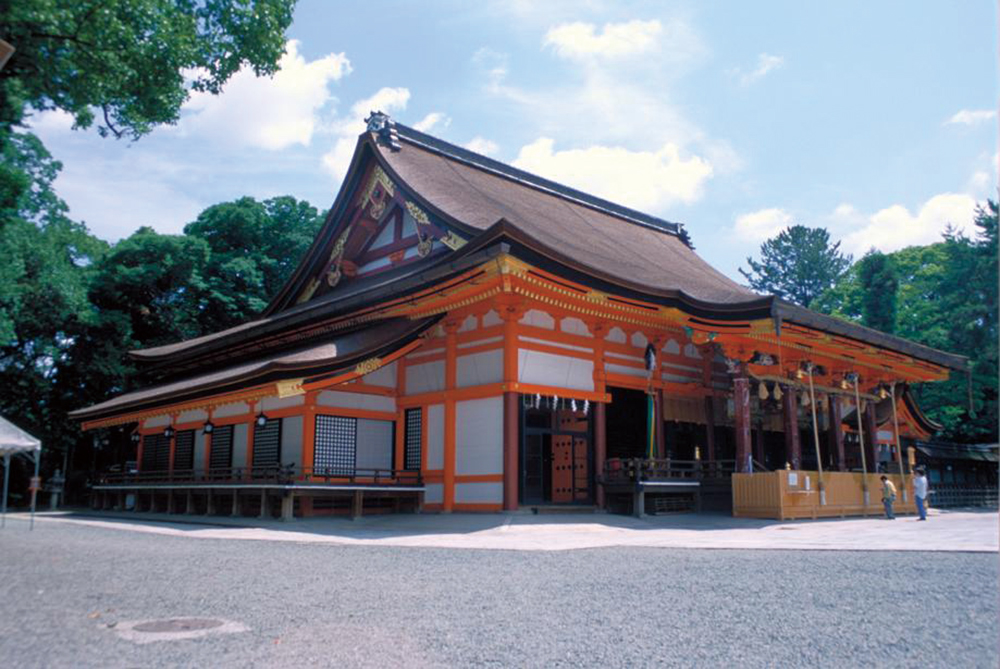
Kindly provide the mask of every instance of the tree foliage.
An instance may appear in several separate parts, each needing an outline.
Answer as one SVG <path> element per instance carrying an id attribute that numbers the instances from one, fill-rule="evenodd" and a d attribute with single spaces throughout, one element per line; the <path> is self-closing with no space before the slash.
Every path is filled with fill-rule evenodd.
<path id="1" fill-rule="evenodd" d="M 92 126 L 96 111 L 100 114 L 99 131 L 117 136 L 140 137 L 156 124 L 175 122 L 190 89 L 218 93 L 225 82 L 244 65 L 258 74 L 273 74 L 285 45 L 284 33 L 292 20 L 293 0 L 0 0 L 0 21 L 5 37 L 17 50 L 0 74 L 0 124 L 19 124 L 28 107 L 38 110 L 59 109 L 71 114 L 80 128 Z"/>
<path id="2" fill-rule="evenodd" d="M 317 229 L 315 209 L 289 198 L 244 203 L 248 209 L 264 209 L 257 222 L 266 232 L 253 239 L 242 236 L 241 220 L 225 230 L 222 222 L 207 221 L 199 232 L 181 236 L 161 235 L 144 228 L 112 248 L 68 217 L 68 206 L 56 195 L 53 184 L 61 166 L 34 135 L 18 130 L 32 111 L 60 110 L 71 115 L 78 129 L 97 125 L 100 134 L 137 139 L 158 124 L 175 122 L 191 90 L 218 93 L 229 78 L 245 66 L 259 75 L 273 74 L 284 49 L 295 0 L 0 0 L 1 36 L 17 49 L 0 73 L 0 252 L 0 384 L 0 412 L 43 439 L 50 454 L 89 440 L 65 414 L 70 410 L 96 402 L 123 389 L 131 371 L 123 350 L 174 341 L 238 322 L 252 315 L 297 262 L 303 236 Z M 266 231 L 296 230 L 284 241 L 276 241 Z M 249 278 L 245 285 L 232 277 Z M 242 244 L 242 259 L 234 257 Z"/>
<path id="3" fill-rule="evenodd" d="M 247 315 L 261 311 L 281 287 L 315 237 L 323 220 L 316 209 L 307 203 L 285 196 L 260 202 L 248 197 L 210 207 L 200 214 L 197 220 L 185 227 L 185 234 L 192 238 L 203 240 L 212 252 L 204 271 L 205 281 L 199 319 L 201 327 L 210 331 L 225 329 L 244 321 Z"/>
<path id="4" fill-rule="evenodd" d="M 977 209 L 975 220 L 977 232 L 973 239 L 949 230 L 941 242 L 925 246 L 909 247 L 884 256 L 885 261 L 871 261 L 872 253 L 854 265 L 835 286 L 818 299 L 814 306 L 819 310 L 885 329 L 871 319 L 888 316 L 895 301 L 895 318 L 883 325 L 891 324 L 896 335 L 938 349 L 967 356 L 971 363 L 971 377 L 954 372 L 948 382 L 923 384 L 915 387 L 915 393 L 922 408 L 930 418 L 944 425 L 942 438 L 963 442 L 997 440 L 998 352 L 997 301 L 997 203 L 991 201 Z M 971 380 L 972 411 L 969 406 L 969 386 Z"/>
<path id="5" fill-rule="evenodd" d="M 825 229 L 794 225 L 761 244 L 759 262 L 748 256 L 749 272 L 740 267 L 740 272 L 748 281 L 751 288 L 759 292 L 772 294 L 800 305 L 808 307 L 824 291 L 834 285 L 851 264 L 851 256 L 842 254 L 839 250 L 840 242 L 831 244 L 829 234 Z"/>

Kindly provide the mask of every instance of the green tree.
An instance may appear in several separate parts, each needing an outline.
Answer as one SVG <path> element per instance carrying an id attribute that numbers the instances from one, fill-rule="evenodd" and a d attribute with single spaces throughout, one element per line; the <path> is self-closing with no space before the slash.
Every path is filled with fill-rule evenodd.
<path id="1" fill-rule="evenodd" d="M 127 239 L 122 240 L 102 259 L 91 282 L 90 299 L 100 313 L 103 327 L 110 321 L 124 321 L 116 328 L 127 337 L 117 343 L 119 352 L 133 348 L 161 345 L 197 336 L 204 332 L 200 322 L 199 306 L 206 287 L 203 276 L 210 254 L 208 245 L 202 240 L 182 235 L 164 235 L 144 226 Z"/>
<path id="2" fill-rule="evenodd" d="M 865 312 L 866 305 L 876 318 L 891 311 L 891 301 L 887 293 L 896 282 L 894 334 L 934 348 L 970 357 L 970 375 L 954 372 L 947 382 L 914 385 L 915 394 L 926 415 L 945 426 L 940 438 L 962 442 L 993 441 L 997 440 L 998 394 L 997 255 L 997 203 L 990 201 L 978 208 L 974 222 L 978 231 L 972 239 L 949 229 L 941 242 L 923 246 L 909 247 L 885 256 L 885 262 L 869 260 L 870 254 L 854 265 L 834 287 L 824 293 L 813 305 L 819 310 L 884 329 L 888 323 L 875 324 Z M 871 279 L 866 282 L 862 278 L 862 271 L 868 271 Z"/>
<path id="3" fill-rule="evenodd" d="M 306 202 L 283 196 L 259 202 L 249 197 L 212 206 L 201 213 L 196 221 L 185 226 L 185 235 L 205 241 L 211 250 L 211 255 L 205 270 L 205 291 L 200 323 L 203 329 L 210 332 L 227 328 L 245 321 L 260 312 L 286 281 L 314 239 L 323 221 L 317 210 Z"/>
<path id="4" fill-rule="evenodd" d="M 868 327 L 892 334 L 895 330 L 896 312 L 899 283 L 894 267 L 889 257 L 873 249 L 858 261 L 858 278 L 862 295 L 861 312 L 861 322 Z"/>
<path id="5" fill-rule="evenodd" d="M 751 288 L 760 292 L 769 293 L 803 306 L 808 307 L 825 290 L 834 285 L 851 264 L 851 256 L 842 254 L 839 250 L 840 243 L 831 244 L 828 231 L 822 228 L 810 228 L 795 224 L 760 245 L 760 262 L 748 256 L 747 260 L 750 270 L 739 269 L 740 273 L 747 279 Z"/>
<path id="6" fill-rule="evenodd" d="M 95 111 L 100 114 L 99 132 L 136 138 L 148 132 L 154 125 L 175 122 L 190 89 L 218 93 L 226 81 L 243 66 L 250 66 L 258 75 L 274 73 L 285 46 L 284 33 L 291 21 L 294 0 L 0 0 L 0 19 L 5 39 L 17 49 L 0 74 L 0 124 L 19 124 L 28 107 L 38 110 L 59 109 L 72 114 L 78 127 L 87 128 L 95 121 Z"/>

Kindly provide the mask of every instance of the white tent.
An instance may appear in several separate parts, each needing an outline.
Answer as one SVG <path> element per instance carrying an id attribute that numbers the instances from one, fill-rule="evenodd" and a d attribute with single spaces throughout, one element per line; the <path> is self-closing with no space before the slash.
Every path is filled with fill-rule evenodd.
<path id="1" fill-rule="evenodd" d="M 3 494 L 0 504 L 0 527 L 5 526 L 5 517 L 7 505 L 10 463 L 12 456 L 20 453 L 33 454 L 34 458 L 36 480 L 39 472 L 41 445 L 41 441 L 0 416 L 0 454 L 3 458 L 4 465 Z M 31 507 L 32 517 L 32 527 L 35 507 L 35 494 L 33 490 Z"/>

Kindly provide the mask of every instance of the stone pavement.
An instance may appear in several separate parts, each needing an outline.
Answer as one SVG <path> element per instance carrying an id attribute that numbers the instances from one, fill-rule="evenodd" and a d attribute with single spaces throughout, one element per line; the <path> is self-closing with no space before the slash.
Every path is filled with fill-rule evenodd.
<path id="1" fill-rule="evenodd" d="M 137 513 L 85 512 L 48 512 L 36 514 L 36 528 L 55 523 L 70 523 L 189 538 L 278 541 L 320 544 L 537 551 L 553 551 L 590 548 L 617 547 L 802 550 L 997 552 L 1000 538 L 996 511 L 959 510 L 931 510 L 928 522 L 919 522 L 910 515 L 891 521 L 880 518 L 861 518 L 791 521 L 739 519 L 719 514 L 679 514 L 638 519 L 618 515 L 544 514 L 442 514 L 370 516 L 354 521 L 340 517 L 302 519 L 289 523 L 272 520 Z M 22 530 L 27 524 L 8 523 L 8 533 Z M 10 514 L 8 518 L 26 519 L 26 514 Z"/>

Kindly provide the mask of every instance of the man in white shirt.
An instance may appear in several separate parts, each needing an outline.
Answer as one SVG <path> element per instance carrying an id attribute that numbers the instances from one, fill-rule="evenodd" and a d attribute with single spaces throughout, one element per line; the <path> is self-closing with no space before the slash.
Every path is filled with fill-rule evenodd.
<path id="1" fill-rule="evenodd" d="M 926 500 L 928 493 L 928 481 L 923 469 L 917 469 L 913 479 L 914 497 L 919 516 L 919 520 L 926 521 Z"/>

